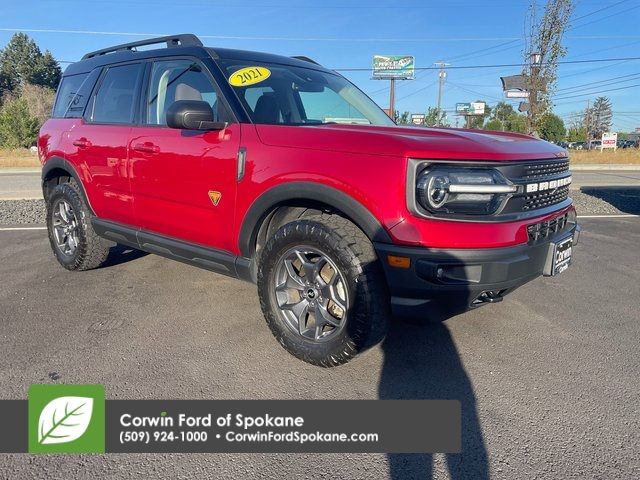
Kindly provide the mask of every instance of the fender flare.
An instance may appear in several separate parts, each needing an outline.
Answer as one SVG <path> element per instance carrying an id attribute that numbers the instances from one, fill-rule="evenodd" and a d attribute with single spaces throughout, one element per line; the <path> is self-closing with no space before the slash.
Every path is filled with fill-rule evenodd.
<path id="1" fill-rule="evenodd" d="M 392 243 L 391 238 L 374 215 L 362 204 L 340 190 L 317 183 L 312 182 L 294 181 L 276 186 L 263 193 L 252 203 L 243 219 L 239 234 L 239 248 L 242 256 L 249 259 L 253 256 L 259 228 L 262 223 L 274 207 L 289 201 L 309 200 L 323 203 L 335 208 L 344 214 L 362 230 L 372 242 Z"/>
<path id="2" fill-rule="evenodd" d="M 84 184 L 81 179 L 72 163 L 61 157 L 52 157 L 47 159 L 42 168 L 41 181 L 43 193 L 43 197 L 45 194 L 44 184 L 53 170 L 58 169 L 66 171 L 71 177 L 75 179 L 80 188 L 80 192 L 91 213 L 95 216 L 95 213 L 92 207 L 85 190 Z"/>

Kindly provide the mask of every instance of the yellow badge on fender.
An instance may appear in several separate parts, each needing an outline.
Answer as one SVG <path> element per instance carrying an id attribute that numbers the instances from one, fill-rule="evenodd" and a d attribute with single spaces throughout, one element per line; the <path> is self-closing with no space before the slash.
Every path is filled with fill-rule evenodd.
<path id="1" fill-rule="evenodd" d="M 217 191 L 209 191 L 208 194 L 210 199 L 214 206 L 218 206 L 219 203 L 221 198 L 221 193 Z"/>
<path id="2" fill-rule="evenodd" d="M 251 66 L 236 71 L 230 75 L 229 82 L 232 86 L 239 87 L 243 87 L 259 83 L 270 77 L 271 71 L 265 67 L 255 66 Z"/>

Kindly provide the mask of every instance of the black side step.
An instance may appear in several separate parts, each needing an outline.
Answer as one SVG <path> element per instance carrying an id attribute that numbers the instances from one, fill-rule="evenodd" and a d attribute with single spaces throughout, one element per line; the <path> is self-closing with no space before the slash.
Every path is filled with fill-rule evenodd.
<path id="1" fill-rule="evenodd" d="M 127 226 L 114 222 L 99 219 L 94 217 L 92 221 L 93 228 L 99 236 L 131 247 L 215 272 L 236 278 L 240 278 L 251 281 L 243 268 L 242 275 L 239 275 L 236 266 L 237 257 L 229 252 L 222 251 L 145 231 Z"/>

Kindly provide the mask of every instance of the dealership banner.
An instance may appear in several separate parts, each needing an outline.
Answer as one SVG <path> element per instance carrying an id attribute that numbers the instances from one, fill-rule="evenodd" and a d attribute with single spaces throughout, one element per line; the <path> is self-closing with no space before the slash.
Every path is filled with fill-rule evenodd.
<path id="1" fill-rule="evenodd" d="M 455 453 L 461 450 L 461 419 L 460 402 L 451 400 L 105 400 L 104 389 L 101 385 L 32 385 L 27 400 L 0 400 L 0 453 L 170 453 L 210 452 L 231 453 L 325 452 L 366 453 Z"/>

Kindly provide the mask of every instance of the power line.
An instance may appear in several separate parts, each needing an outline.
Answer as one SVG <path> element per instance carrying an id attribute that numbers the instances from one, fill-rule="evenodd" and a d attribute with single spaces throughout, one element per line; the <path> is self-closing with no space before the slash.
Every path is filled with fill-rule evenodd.
<path id="1" fill-rule="evenodd" d="M 610 89 L 592 92 L 587 93 L 579 94 L 557 98 L 554 100 L 561 100 L 579 97 L 589 96 L 604 93 L 615 91 L 623 90 L 636 87 L 640 87 L 640 84 L 635 84 L 633 85 L 632 85 Z"/>
<path id="2" fill-rule="evenodd" d="M 629 77 L 639 77 L 640 73 L 634 73 L 632 74 L 624 75 L 603 80 L 591 82 L 570 87 L 561 88 L 556 90 L 556 92 L 571 90 L 581 89 L 583 87 L 592 85 L 603 84 L 597 86 L 604 86 L 609 84 L 622 83 L 635 80 L 637 78 L 628 78 Z M 622 79 L 627 78 L 626 80 L 621 80 L 615 81 L 613 80 Z"/>

